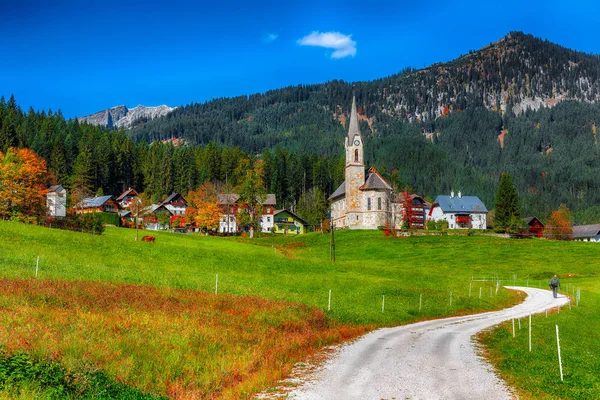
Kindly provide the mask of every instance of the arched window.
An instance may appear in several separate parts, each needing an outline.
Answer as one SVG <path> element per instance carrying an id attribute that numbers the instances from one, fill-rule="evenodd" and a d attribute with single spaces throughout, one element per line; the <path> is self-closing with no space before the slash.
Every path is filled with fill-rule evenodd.
<path id="1" fill-rule="evenodd" d="M 378 199 L 378 210 L 381 210 L 381 206 L 382 204 L 380 196 Z"/>
<path id="2" fill-rule="evenodd" d="M 359 155 L 358 149 L 356 149 L 354 155 L 354 161 L 356 162 L 360 161 L 358 159 L 358 153 Z"/>
<path id="3" fill-rule="evenodd" d="M 371 208 L 371 198 L 367 198 L 367 210 L 369 210 L 370 212 Z"/>

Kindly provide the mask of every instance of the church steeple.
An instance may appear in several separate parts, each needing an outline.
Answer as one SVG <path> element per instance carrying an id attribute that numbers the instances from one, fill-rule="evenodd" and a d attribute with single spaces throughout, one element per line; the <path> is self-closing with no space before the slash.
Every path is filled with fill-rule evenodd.
<path id="1" fill-rule="evenodd" d="M 351 165 L 359 166 L 363 169 L 363 141 L 360 132 L 355 97 L 353 96 L 352 106 L 348 133 L 345 144 L 346 150 L 346 166 Z"/>
<path id="2" fill-rule="evenodd" d="M 360 138 L 360 132 L 358 120 L 358 115 L 356 105 L 355 96 L 353 95 L 352 107 L 351 112 L 349 127 L 347 139 L 347 144 L 351 144 L 356 135 Z"/>

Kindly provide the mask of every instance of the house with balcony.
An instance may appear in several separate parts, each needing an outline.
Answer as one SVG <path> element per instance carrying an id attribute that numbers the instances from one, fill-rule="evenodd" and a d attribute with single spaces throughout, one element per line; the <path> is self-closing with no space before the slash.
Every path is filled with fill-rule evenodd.
<path id="1" fill-rule="evenodd" d="M 75 212 L 79 214 L 93 213 L 95 212 L 118 213 L 120 209 L 119 204 L 117 203 L 112 195 L 106 195 L 97 197 L 85 198 L 79 203 L 75 206 Z"/>
<path id="2" fill-rule="evenodd" d="M 428 215 L 428 219 L 433 219 L 434 221 L 447 220 L 449 229 L 487 229 L 487 216 L 488 210 L 480 199 L 476 196 L 463 196 L 460 191 L 456 197 L 454 191 L 449 195 L 438 195 L 431 207 Z"/>
<path id="3" fill-rule="evenodd" d="M 165 206 L 173 216 L 183 216 L 187 207 L 187 202 L 183 196 L 179 193 L 173 192 L 169 197 L 160 203 L 160 204 Z"/>
<path id="4" fill-rule="evenodd" d="M 309 223 L 304 220 L 294 213 L 285 209 L 280 210 L 276 210 L 273 214 L 274 221 L 273 226 L 272 232 L 282 234 L 302 234 L 306 233 Z"/>

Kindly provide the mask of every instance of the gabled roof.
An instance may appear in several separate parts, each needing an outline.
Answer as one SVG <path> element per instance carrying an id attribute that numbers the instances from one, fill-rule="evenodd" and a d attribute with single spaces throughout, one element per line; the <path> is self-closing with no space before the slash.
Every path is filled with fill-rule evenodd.
<path id="1" fill-rule="evenodd" d="M 56 192 L 56 193 L 65 191 L 65 189 L 61 186 L 63 185 L 53 185 L 49 187 L 48 192 L 48 193 L 52 192 Z"/>
<path id="2" fill-rule="evenodd" d="M 365 175 L 366 179 L 364 184 L 358 189 L 362 190 L 392 190 L 391 186 L 384 180 L 374 167 L 371 167 Z"/>
<path id="3" fill-rule="evenodd" d="M 229 194 L 217 194 L 217 200 L 219 205 L 233 205 L 237 203 L 239 199 L 239 195 L 233 193 Z M 276 206 L 276 194 L 266 194 L 264 201 L 262 203 L 263 206 Z"/>
<path id="4" fill-rule="evenodd" d="M 573 238 L 576 239 L 590 238 L 595 236 L 600 235 L 600 224 L 590 224 L 592 225 L 587 225 L 573 226 Z"/>
<path id="5" fill-rule="evenodd" d="M 121 201 L 127 196 L 136 196 L 138 195 L 137 191 L 133 188 L 129 188 L 117 197 L 116 201 L 120 202 Z"/>
<path id="6" fill-rule="evenodd" d="M 82 208 L 91 208 L 100 207 L 110 199 L 112 198 L 112 195 L 108 195 L 104 196 L 90 198 L 86 198 L 81 201 L 80 206 Z"/>
<path id="7" fill-rule="evenodd" d="M 530 225 L 533 223 L 531 222 L 538 221 L 541 225 L 545 225 L 536 217 L 535 216 L 531 217 L 525 217 L 521 219 L 528 225 Z"/>
<path id="8" fill-rule="evenodd" d="M 282 210 L 275 210 L 273 214 L 274 217 L 281 213 L 286 212 L 292 216 L 294 218 L 304 225 L 310 225 L 309 223 L 304 220 L 296 214 L 289 210 L 285 209 L 280 209 Z"/>
<path id="9" fill-rule="evenodd" d="M 342 196 L 345 195 L 345 181 L 340 184 L 340 185 L 334 192 L 333 194 L 329 196 L 328 200 L 332 200 L 334 199 Z"/>
<path id="10" fill-rule="evenodd" d="M 482 201 L 476 196 L 460 196 L 462 197 L 454 196 L 452 197 L 448 195 L 438 195 L 433 206 L 439 206 L 443 212 L 454 212 L 458 213 L 463 212 L 469 213 L 472 212 L 487 213 L 488 211 Z"/>
<path id="11" fill-rule="evenodd" d="M 143 215 L 151 214 L 157 212 L 167 212 L 172 215 L 172 212 L 163 204 L 152 204 L 144 209 L 142 212 Z"/>
<path id="12" fill-rule="evenodd" d="M 173 192 L 167 199 L 160 203 L 163 204 L 169 204 L 173 201 L 178 197 L 182 197 L 181 198 L 187 205 L 187 202 L 183 196 L 179 193 L 175 192 Z"/>

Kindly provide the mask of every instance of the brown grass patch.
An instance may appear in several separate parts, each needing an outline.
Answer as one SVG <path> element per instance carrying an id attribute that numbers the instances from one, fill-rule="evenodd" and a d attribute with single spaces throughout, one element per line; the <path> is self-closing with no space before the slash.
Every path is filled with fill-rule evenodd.
<path id="1" fill-rule="evenodd" d="M 60 361 L 68 368 L 76 368 L 84 363 L 103 369 L 112 378 L 147 391 L 184 399 L 209 398 L 246 398 L 288 375 L 294 364 L 315 353 L 319 348 L 361 335 L 368 328 L 336 324 L 329 320 L 322 311 L 306 306 L 262 299 L 138 285 L 128 285 L 99 282 L 72 282 L 41 280 L 4 280 L 0 281 L 0 343 L 10 351 L 22 350 Z"/>

